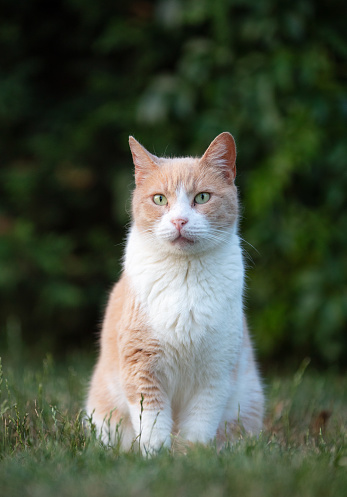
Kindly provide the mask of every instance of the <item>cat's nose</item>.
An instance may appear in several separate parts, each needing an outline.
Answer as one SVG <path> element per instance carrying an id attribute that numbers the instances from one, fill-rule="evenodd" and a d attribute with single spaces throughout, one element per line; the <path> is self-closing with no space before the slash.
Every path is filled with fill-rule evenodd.
<path id="1" fill-rule="evenodd" d="M 177 219 L 172 219 L 171 221 L 174 225 L 178 231 L 180 231 L 184 225 L 188 222 L 188 219 L 184 218 L 181 218 Z"/>

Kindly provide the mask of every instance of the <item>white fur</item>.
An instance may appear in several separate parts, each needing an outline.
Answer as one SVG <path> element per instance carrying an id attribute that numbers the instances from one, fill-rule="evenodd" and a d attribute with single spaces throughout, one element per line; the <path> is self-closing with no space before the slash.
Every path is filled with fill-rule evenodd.
<path id="1" fill-rule="evenodd" d="M 182 436 L 189 440 L 206 442 L 215 436 L 221 422 L 230 420 L 230 413 L 223 415 L 229 400 L 236 388 L 231 379 L 231 372 L 239 360 L 243 334 L 243 321 L 242 302 L 244 271 L 239 239 L 234 228 L 230 230 L 228 239 L 212 250 L 201 254 L 171 253 L 156 249 L 152 241 L 145 237 L 133 226 L 128 240 L 125 261 L 125 269 L 155 337 L 163 346 L 164 354 L 156 372 L 167 396 L 167 407 L 159 413 L 143 413 L 142 435 L 147 448 L 157 448 L 162 444 L 167 444 L 174 419 Z M 238 399 L 234 399 L 234 411 L 237 419 Z M 132 419 L 138 419 L 139 411 L 132 414 Z M 158 416 L 153 427 L 154 417 Z M 151 425 L 151 437 L 148 433 Z"/>

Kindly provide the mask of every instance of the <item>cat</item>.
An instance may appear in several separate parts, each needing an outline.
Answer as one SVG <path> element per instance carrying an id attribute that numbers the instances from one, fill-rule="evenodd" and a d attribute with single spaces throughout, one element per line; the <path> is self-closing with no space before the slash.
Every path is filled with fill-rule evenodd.
<path id="1" fill-rule="evenodd" d="M 248 432 L 258 434 L 262 429 L 264 402 L 262 383 L 258 372 L 243 310 L 244 267 L 240 242 L 237 232 L 239 207 L 235 183 L 236 167 L 236 145 L 231 133 L 223 132 L 215 138 L 201 158 L 159 158 L 153 155 L 131 136 L 129 142 L 135 168 L 135 187 L 132 200 L 132 224 L 126 243 L 123 273 L 110 294 L 102 329 L 99 358 L 91 380 L 86 410 L 105 442 L 111 440 L 127 451 L 137 439 L 143 453 L 154 453 L 162 447 L 170 447 L 173 435 L 177 434 L 189 443 L 194 442 L 207 443 L 215 439 L 222 444 L 240 425 Z"/>

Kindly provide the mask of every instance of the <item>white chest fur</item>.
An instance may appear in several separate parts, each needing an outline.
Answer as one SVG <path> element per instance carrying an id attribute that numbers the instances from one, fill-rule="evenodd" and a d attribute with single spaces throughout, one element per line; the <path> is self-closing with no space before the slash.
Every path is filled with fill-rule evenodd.
<path id="1" fill-rule="evenodd" d="M 209 348 L 212 354 L 217 342 L 219 349 L 224 347 L 230 356 L 237 354 L 242 337 L 242 300 L 244 272 L 241 250 L 238 235 L 231 233 L 228 242 L 208 253 L 197 255 L 184 256 L 162 253 L 133 227 L 128 240 L 125 261 L 125 269 L 143 309 L 148 317 L 149 323 L 159 341 L 167 343 L 176 348 Z"/>

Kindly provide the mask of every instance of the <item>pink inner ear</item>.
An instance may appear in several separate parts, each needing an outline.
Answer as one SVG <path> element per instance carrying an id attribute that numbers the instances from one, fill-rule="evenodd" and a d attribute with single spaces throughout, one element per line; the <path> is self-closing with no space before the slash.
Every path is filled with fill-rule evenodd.
<path id="1" fill-rule="evenodd" d="M 222 172 L 226 180 L 231 183 L 233 182 L 236 176 L 236 147 L 234 139 L 231 134 L 227 132 L 223 132 L 214 139 L 206 151 L 201 160 L 204 163 L 212 167 L 219 168 Z"/>

